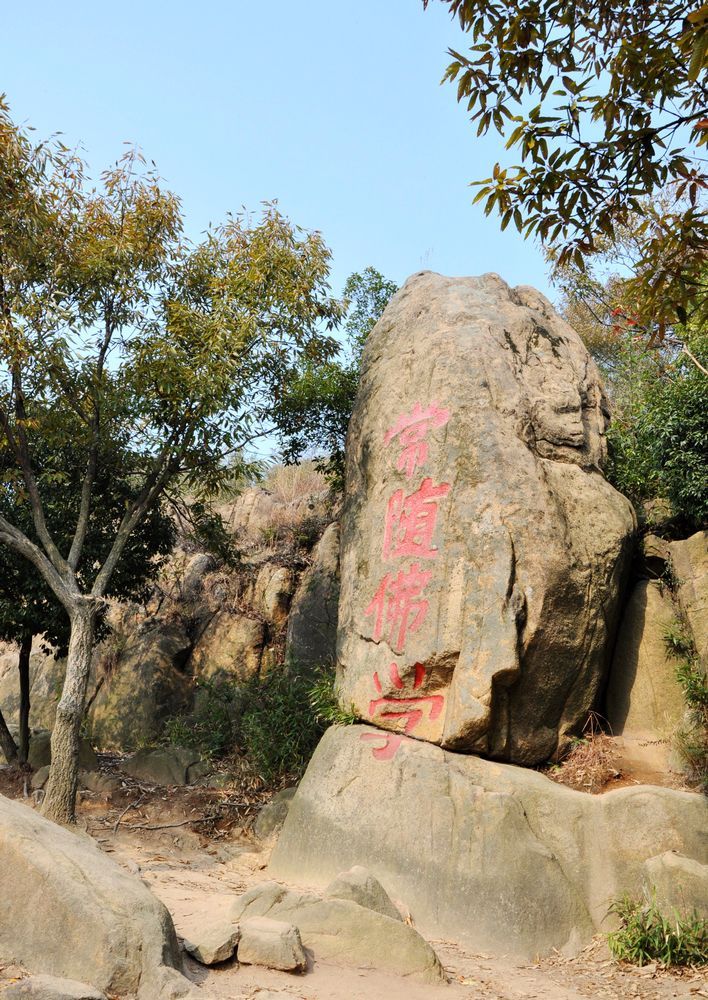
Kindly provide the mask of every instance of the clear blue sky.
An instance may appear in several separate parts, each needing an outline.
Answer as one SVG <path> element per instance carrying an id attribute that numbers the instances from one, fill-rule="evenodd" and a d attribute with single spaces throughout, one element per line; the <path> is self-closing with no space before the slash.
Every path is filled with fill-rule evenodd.
<path id="1" fill-rule="evenodd" d="M 477 140 L 451 85 L 438 85 L 448 61 L 446 49 L 466 42 L 438 0 L 424 14 L 421 0 L 207 0 L 200 3 L 124 0 L 111 4 L 94 0 L 37 0 L 31 5 L 7 4 L 2 15 L 3 54 L 0 87 L 8 96 L 15 119 L 35 126 L 41 137 L 59 129 L 68 144 L 80 143 L 95 174 L 119 156 L 124 141 L 136 142 L 158 166 L 168 185 L 182 198 L 189 233 L 196 237 L 205 226 L 244 206 L 255 210 L 261 201 L 275 199 L 295 223 L 320 230 L 333 251 L 332 287 L 339 293 L 347 274 L 371 264 L 397 282 L 423 267 L 455 275 L 497 271 L 510 283 L 531 283 L 548 292 L 546 268 L 538 248 L 511 231 L 500 233 L 496 216 L 486 220 L 480 207 L 472 205 L 471 180 L 487 176 L 495 159 L 503 157 L 502 144 L 495 136 Z"/>

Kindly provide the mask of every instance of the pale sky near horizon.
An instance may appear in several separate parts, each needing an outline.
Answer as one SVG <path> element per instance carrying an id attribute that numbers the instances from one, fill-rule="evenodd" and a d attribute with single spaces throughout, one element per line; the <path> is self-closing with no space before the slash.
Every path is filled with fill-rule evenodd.
<path id="1" fill-rule="evenodd" d="M 510 229 L 501 234 L 496 216 L 485 218 L 468 182 L 488 176 L 495 160 L 504 158 L 503 143 L 496 135 L 477 140 L 464 108 L 457 105 L 453 85 L 438 85 L 448 62 L 447 49 L 468 43 L 441 3 L 433 0 L 425 13 L 420 0 L 270 0 L 204 0 L 199 6 L 182 1 L 124 0 L 120 5 L 74 0 L 37 0 L 30 6 L 15 4 L 3 11 L 1 91 L 5 91 L 15 120 L 34 126 L 41 137 L 60 130 L 67 145 L 81 144 L 94 176 L 119 156 L 126 141 L 138 144 L 182 200 L 189 234 L 195 237 L 208 225 L 243 207 L 256 211 L 261 201 L 275 199 L 294 223 L 321 231 L 333 252 L 332 287 L 339 294 L 347 275 L 371 264 L 398 283 L 422 267 L 457 276 L 495 271 L 512 284 L 533 284 L 549 294 L 547 269 L 538 247 Z"/>

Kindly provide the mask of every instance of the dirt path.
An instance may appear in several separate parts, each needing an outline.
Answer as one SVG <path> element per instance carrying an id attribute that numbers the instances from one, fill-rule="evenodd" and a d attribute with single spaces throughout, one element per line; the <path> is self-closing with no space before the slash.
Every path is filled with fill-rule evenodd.
<path id="1" fill-rule="evenodd" d="M 689 972 L 678 975 L 654 969 L 621 968 L 612 961 L 604 941 L 598 938 L 574 960 L 556 956 L 529 963 L 470 953 L 451 942 L 431 941 L 448 975 L 449 985 L 430 986 L 368 970 L 335 966 L 314 960 L 304 977 L 229 962 L 209 970 L 186 957 L 186 973 L 213 1000 L 445 1000 L 606 1000 L 708 1000 L 708 981 L 704 973 Z M 203 925 L 227 913 L 234 897 L 266 878 L 267 854 L 232 824 L 190 825 L 190 820 L 204 815 L 218 803 L 218 796 L 191 789 L 145 789 L 129 781 L 120 796 L 112 802 L 90 792 L 82 796 L 79 825 L 95 838 L 101 848 L 129 871 L 142 879 L 168 907 L 180 938 L 191 939 Z M 0 989 L 23 971 L 0 964 Z M 2 792 L 24 799 L 22 782 L 5 783 Z M 167 826 L 158 830 L 144 828 L 154 826 Z"/>
<path id="2" fill-rule="evenodd" d="M 668 1000 L 675 998 L 708 998 L 708 983 L 701 973 L 688 973 L 680 976 L 653 969 L 618 968 L 600 938 L 575 959 L 547 958 L 535 963 L 519 962 L 505 958 L 470 954 L 451 942 L 431 941 L 450 978 L 450 985 L 430 986 L 361 969 L 338 967 L 315 961 L 304 977 L 227 963 L 210 971 L 187 958 L 187 974 L 218 1000 L 271 1000 L 269 992 L 286 1000 L 480 1000 L 574 1000 L 585 998 Z M 205 923 L 226 914 L 234 897 L 269 876 L 263 867 L 267 857 L 254 851 L 249 840 L 237 840 L 208 849 L 196 845 L 192 836 L 162 834 L 158 842 L 119 830 L 115 837 L 103 838 L 103 847 L 111 852 L 117 861 L 140 876 L 170 910 L 180 937 L 190 939 Z"/>

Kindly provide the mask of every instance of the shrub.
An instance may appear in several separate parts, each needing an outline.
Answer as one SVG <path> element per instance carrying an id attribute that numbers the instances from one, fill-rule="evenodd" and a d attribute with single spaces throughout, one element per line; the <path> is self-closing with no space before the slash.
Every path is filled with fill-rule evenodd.
<path id="1" fill-rule="evenodd" d="M 182 746 L 194 749 L 207 759 L 213 759 L 223 757 L 233 748 L 235 733 L 234 721 L 239 697 L 239 688 L 232 682 L 218 682 L 202 680 L 197 683 L 197 693 L 194 712 L 172 717 L 165 722 L 160 742 L 164 745 Z"/>
<path id="2" fill-rule="evenodd" d="M 311 687 L 309 697 L 310 705 L 315 716 L 320 722 L 330 725 L 353 725 L 359 721 L 359 717 L 353 705 L 346 709 L 341 707 L 335 690 L 335 678 L 332 671 L 322 667 Z"/>
<path id="3" fill-rule="evenodd" d="M 655 892 L 639 900 L 626 895 L 614 902 L 609 910 L 619 917 L 621 927 L 608 935 L 608 944 L 614 959 L 641 966 L 654 961 L 665 967 L 708 964 L 708 922 L 695 912 L 681 915 L 676 910 L 670 917 L 662 912 L 656 903 Z"/>
<path id="4" fill-rule="evenodd" d="M 669 499 L 675 515 L 691 530 L 702 527 L 708 519 L 708 379 L 684 353 L 671 358 L 639 348 L 629 340 L 621 351 L 613 392 L 614 414 L 608 433 L 609 457 L 607 474 L 612 484 L 636 503 L 663 496 Z M 708 351 L 708 337 L 694 337 L 691 344 L 693 352 L 704 360 Z"/>
<path id="5" fill-rule="evenodd" d="M 708 676 L 698 657 L 688 626 L 678 618 L 664 628 L 664 638 L 669 654 L 677 660 L 676 677 L 682 689 L 687 707 L 687 720 L 674 736 L 675 745 L 687 768 L 689 778 L 700 788 L 708 794 Z"/>

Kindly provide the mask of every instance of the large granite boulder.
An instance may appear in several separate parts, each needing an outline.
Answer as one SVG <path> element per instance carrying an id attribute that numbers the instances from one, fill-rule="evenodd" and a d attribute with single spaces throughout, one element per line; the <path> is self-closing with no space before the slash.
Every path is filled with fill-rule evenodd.
<path id="1" fill-rule="evenodd" d="M 287 630 L 286 659 L 305 668 L 313 668 L 334 663 L 336 654 L 336 641 L 339 595 L 339 559 L 340 537 L 339 524 L 335 522 L 328 526 L 313 551 L 311 564 L 303 573 L 291 606 Z"/>
<path id="2" fill-rule="evenodd" d="M 529 287 L 510 288 L 497 275 L 451 279 L 425 271 L 410 278 L 392 300 L 366 342 L 361 383 L 348 435 L 345 508 L 342 515 L 341 588 L 338 641 L 338 682 L 342 702 L 381 727 L 453 748 L 531 765 L 562 752 L 585 721 L 605 676 L 614 638 L 635 523 L 632 507 L 602 476 L 608 408 L 596 368 L 582 342 L 540 293 Z"/>
<path id="3" fill-rule="evenodd" d="M 410 909 L 416 927 L 427 936 L 458 940 L 474 949 L 529 957 L 555 948 L 571 954 L 588 942 L 597 930 L 606 927 L 610 901 L 625 892 L 639 893 L 645 884 L 646 861 L 672 850 L 701 866 L 708 864 L 708 802 L 703 795 L 651 786 L 628 787 L 595 796 L 569 789 L 532 770 L 446 751 L 430 743 L 404 738 L 392 756 L 385 732 L 367 726 L 333 727 L 324 735 L 293 800 L 270 863 L 271 876 L 294 884 L 325 888 L 337 874 L 357 864 L 369 869 L 390 895 Z"/>
<path id="4" fill-rule="evenodd" d="M 24 805 L 0 796 L 0 869 L 3 873 L 0 909 L 0 957 L 37 973 L 73 979 L 118 996 L 138 994 L 140 1000 L 157 1000 L 189 995 L 192 985 L 178 973 L 180 955 L 174 928 L 168 911 L 139 879 L 125 872 L 90 840 L 49 822 Z"/>

